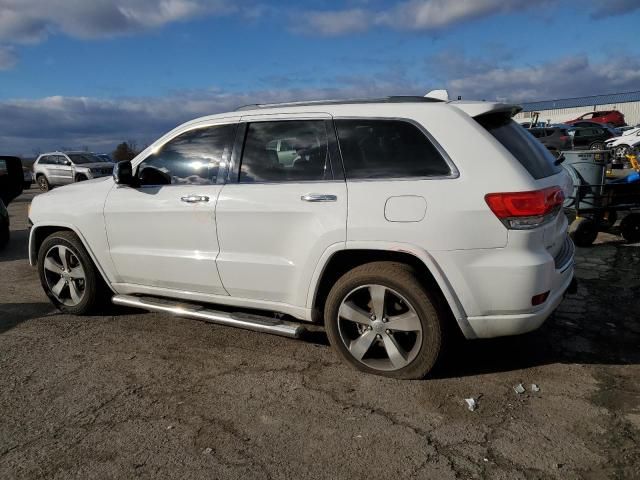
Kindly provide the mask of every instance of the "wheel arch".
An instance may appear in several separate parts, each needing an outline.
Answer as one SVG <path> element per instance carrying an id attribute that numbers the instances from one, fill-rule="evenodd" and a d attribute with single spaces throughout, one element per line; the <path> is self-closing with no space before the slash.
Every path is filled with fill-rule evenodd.
<path id="1" fill-rule="evenodd" d="M 50 235 L 56 232 L 63 231 L 69 231 L 75 234 L 80 240 L 106 285 L 111 289 L 111 283 L 101 266 L 85 238 L 81 233 L 74 225 L 57 223 L 59 224 L 39 224 L 32 227 L 29 236 L 29 262 L 31 266 L 36 266 L 38 262 L 38 252 L 44 240 Z"/>
<path id="2" fill-rule="evenodd" d="M 475 334 L 467 321 L 465 312 L 453 289 L 433 258 L 424 250 L 410 246 L 389 245 L 385 243 L 369 242 L 363 242 L 345 248 L 325 253 L 318 266 L 312 280 L 308 296 L 307 307 L 311 309 L 312 320 L 318 322 L 322 317 L 323 306 L 331 287 L 340 276 L 352 269 L 363 264 L 380 261 L 391 261 L 409 265 L 415 269 L 422 280 L 424 286 L 435 293 L 439 302 L 448 315 L 456 322 L 465 338 L 474 338 Z"/>

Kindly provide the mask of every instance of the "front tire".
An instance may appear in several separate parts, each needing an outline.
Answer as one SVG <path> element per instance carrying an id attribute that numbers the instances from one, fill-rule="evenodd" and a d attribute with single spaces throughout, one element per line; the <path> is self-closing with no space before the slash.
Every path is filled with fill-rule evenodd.
<path id="1" fill-rule="evenodd" d="M 443 341 L 443 328 L 441 318 L 430 295 L 422 285 L 411 268 L 403 264 L 391 262 L 373 262 L 355 268 L 341 277 L 332 288 L 327 298 L 324 311 L 325 327 L 330 342 L 342 359 L 361 371 L 399 379 L 421 379 L 431 371 L 440 355 Z"/>
<path id="2" fill-rule="evenodd" d="M 70 314 L 83 315 L 92 312 L 99 304 L 99 291 L 103 285 L 101 277 L 89 255 L 79 239 L 74 233 L 67 231 L 62 231 L 51 234 L 43 241 L 38 254 L 38 270 L 42 287 L 53 304 L 62 312 Z"/>
<path id="3" fill-rule="evenodd" d="M 37 180 L 38 186 L 41 191 L 46 192 L 50 190 L 51 188 L 50 184 L 48 180 L 45 175 L 38 175 Z"/>

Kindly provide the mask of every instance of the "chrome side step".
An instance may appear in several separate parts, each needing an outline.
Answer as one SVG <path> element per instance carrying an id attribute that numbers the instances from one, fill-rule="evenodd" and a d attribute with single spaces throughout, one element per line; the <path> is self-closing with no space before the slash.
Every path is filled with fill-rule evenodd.
<path id="1" fill-rule="evenodd" d="M 112 297 L 112 302 L 117 305 L 144 309 L 151 311 L 166 313 L 181 317 L 200 320 L 217 324 L 251 330 L 264 333 L 268 333 L 293 338 L 299 338 L 306 329 L 303 325 L 292 322 L 283 321 L 273 318 L 250 314 L 222 312 L 208 309 L 200 305 L 175 301 L 156 297 L 141 297 L 129 295 L 116 295 Z"/>

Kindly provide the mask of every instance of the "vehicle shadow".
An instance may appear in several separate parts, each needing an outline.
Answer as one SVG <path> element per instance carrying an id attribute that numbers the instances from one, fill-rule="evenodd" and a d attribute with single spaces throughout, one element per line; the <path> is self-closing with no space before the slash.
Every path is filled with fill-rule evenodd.
<path id="1" fill-rule="evenodd" d="M 18 303 L 0 304 L 0 335 L 26 321 L 41 317 L 50 314 L 54 311 L 54 307 L 50 303 L 44 302 L 37 302 L 33 303 Z"/>
<path id="2" fill-rule="evenodd" d="M 10 238 L 9 242 L 4 249 L 0 251 L 0 262 L 20 260 L 28 260 L 28 246 L 29 232 L 26 228 L 21 230 L 12 230 L 10 234 Z"/>

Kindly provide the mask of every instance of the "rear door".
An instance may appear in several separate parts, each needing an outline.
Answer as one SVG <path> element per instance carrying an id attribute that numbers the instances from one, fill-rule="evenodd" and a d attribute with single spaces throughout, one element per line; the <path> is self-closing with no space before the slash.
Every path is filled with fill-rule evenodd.
<path id="1" fill-rule="evenodd" d="M 328 114 L 306 114 L 302 117 L 293 115 L 262 115 L 243 117 L 240 135 L 234 149 L 234 168 L 219 198 L 216 210 L 217 225 L 220 248 L 217 264 L 224 286 L 231 296 L 283 303 L 304 307 L 311 277 L 320 258 L 328 248 L 336 245 L 343 246 L 346 238 L 347 198 L 346 186 L 338 158 L 334 131 Z M 295 158 L 281 158 L 271 146 L 288 141 L 290 151 L 295 150 Z"/>

